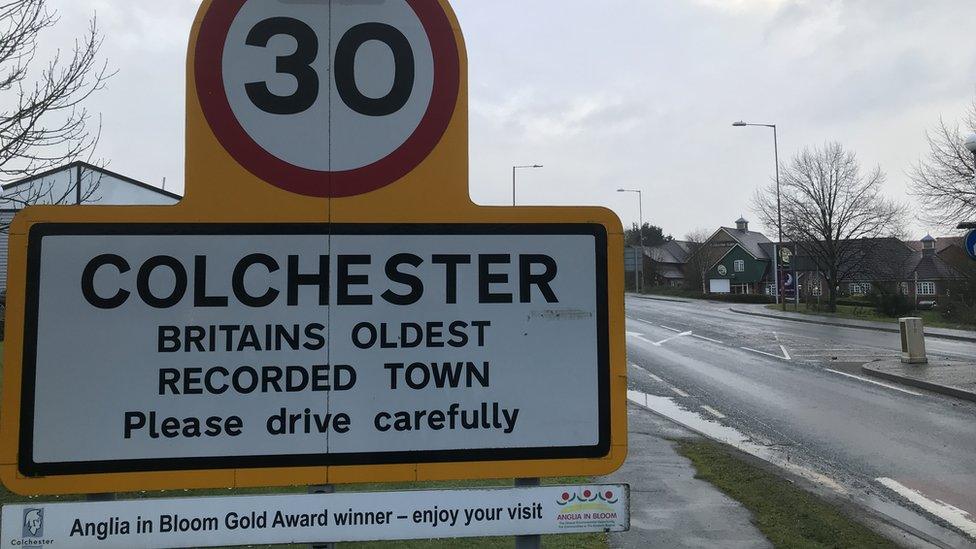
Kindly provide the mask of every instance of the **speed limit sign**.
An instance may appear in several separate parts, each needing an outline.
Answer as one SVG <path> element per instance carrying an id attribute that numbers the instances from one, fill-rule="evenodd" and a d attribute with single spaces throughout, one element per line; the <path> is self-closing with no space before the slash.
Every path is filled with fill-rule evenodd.
<path id="1" fill-rule="evenodd" d="M 288 191 L 313 197 L 346 197 L 367 193 L 397 181 L 425 159 L 441 139 L 454 112 L 459 90 L 459 49 L 446 12 L 437 0 L 383 0 L 375 2 L 295 2 L 279 0 L 224 0 L 214 3 L 202 23 L 194 60 L 198 92 L 205 116 L 222 145 L 250 172 L 271 184 Z"/>

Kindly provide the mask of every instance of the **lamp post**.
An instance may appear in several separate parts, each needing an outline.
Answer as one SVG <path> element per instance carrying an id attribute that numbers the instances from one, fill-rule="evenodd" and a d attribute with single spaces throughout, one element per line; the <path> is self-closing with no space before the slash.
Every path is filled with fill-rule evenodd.
<path id="1" fill-rule="evenodd" d="M 774 124 L 756 124 L 740 121 L 733 123 L 733 127 L 747 127 L 751 126 L 771 128 L 773 130 L 774 142 L 774 153 L 776 173 L 777 207 L 778 242 L 781 247 L 783 243 L 782 216 L 781 205 L 780 174 L 780 165 L 778 157 L 778 139 L 777 126 Z M 782 307 L 785 312 L 787 310 L 785 295 L 780 298 L 783 293 L 782 283 L 779 271 L 780 269 L 780 259 L 778 253 L 776 258 L 774 258 L 775 277 L 775 281 L 777 289 L 777 301 L 782 303 Z"/>
<path id="2" fill-rule="evenodd" d="M 520 166 L 513 166 L 512 171 L 512 192 L 513 206 L 517 205 L 516 204 L 516 190 L 517 170 L 524 169 L 537 169 L 545 167 L 541 165 L 522 165 Z"/>
<path id="3" fill-rule="evenodd" d="M 963 145 L 974 155 L 974 166 L 976 166 L 976 132 L 967 137 Z M 976 222 L 963 222 L 957 227 L 960 229 L 976 230 Z M 976 173 L 974 173 L 974 178 L 976 178 Z M 974 179 L 974 184 L 976 184 L 976 179 Z"/>
<path id="4" fill-rule="evenodd" d="M 642 204 L 642 191 L 637 189 L 618 189 L 617 193 L 635 193 L 638 195 L 639 211 L 639 225 L 638 232 L 641 251 L 639 263 L 635 260 L 635 290 L 640 293 L 642 284 L 639 274 L 643 269 L 644 243 Z"/>

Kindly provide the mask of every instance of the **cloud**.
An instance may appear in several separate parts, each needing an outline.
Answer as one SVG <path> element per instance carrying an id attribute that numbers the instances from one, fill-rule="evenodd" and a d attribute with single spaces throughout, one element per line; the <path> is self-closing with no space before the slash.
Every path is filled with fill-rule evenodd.
<path id="1" fill-rule="evenodd" d="M 645 217 L 674 234 L 730 223 L 749 210 L 750 195 L 773 174 L 771 136 L 766 130 L 731 128 L 732 120 L 778 123 L 782 159 L 807 146 L 837 140 L 854 150 L 866 166 L 880 165 L 890 175 L 887 190 L 894 199 L 905 200 L 906 170 L 925 152 L 924 131 L 942 115 L 951 120 L 962 114 L 976 91 L 976 50 L 967 21 L 976 20 L 976 2 L 969 0 L 660 0 L 637 2 L 630 0 L 452 0 L 467 39 L 471 97 L 471 194 L 482 203 L 503 204 L 511 201 L 510 172 L 513 163 L 542 163 L 547 167 L 527 175 L 519 197 L 536 204 L 596 204 L 614 208 L 628 225 L 638 214 L 633 199 L 612 192 L 620 186 L 646 189 Z M 120 72 L 89 105 L 105 119 L 100 154 L 111 160 L 114 169 L 157 184 L 164 176 L 178 185 L 183 173 L 184 70 L 186 42 L 199 0 L 49 0 L 62 14 L 62 22 L 44 42 L 50 46 L 69 44 L 96 10 L 105 33 L 105 55 Z"/>
<path id="2" fill-rule="evenodd" d="M 690 0 L 694 3 L 712 9 L 721 11 L 737 13 L 761 11 L 774 11 L 783 6 L 791 2 L 791 0 Z"/>

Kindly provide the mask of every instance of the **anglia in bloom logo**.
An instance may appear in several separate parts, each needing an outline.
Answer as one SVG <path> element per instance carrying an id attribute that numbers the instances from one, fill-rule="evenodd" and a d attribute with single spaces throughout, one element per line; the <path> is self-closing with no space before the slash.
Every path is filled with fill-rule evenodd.
<path id="1" fill-rule="evenodd" d="M 618 510 L 614 507 L 619 501 L 620 495 L 609 489 L 583 488 L 574 493 L 564 491 L 557 502 L 559 509 L 557 520 L 561 528 L 570 529 L 596 526 L 606 528 L 612 527 L 618 521 Z"/>

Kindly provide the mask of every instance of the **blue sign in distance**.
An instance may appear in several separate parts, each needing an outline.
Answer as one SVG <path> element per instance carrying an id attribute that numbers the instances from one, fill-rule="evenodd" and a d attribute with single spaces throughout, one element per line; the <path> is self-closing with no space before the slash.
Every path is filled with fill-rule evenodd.
<path id="1" fill-rule="evenodd" d="M 971 259 L 976 260 L 976 229 L 969 231 L 966 237 L 965 241 L 965 245 L 967 253 Z"/>

